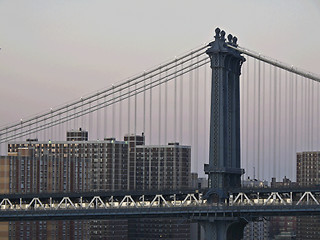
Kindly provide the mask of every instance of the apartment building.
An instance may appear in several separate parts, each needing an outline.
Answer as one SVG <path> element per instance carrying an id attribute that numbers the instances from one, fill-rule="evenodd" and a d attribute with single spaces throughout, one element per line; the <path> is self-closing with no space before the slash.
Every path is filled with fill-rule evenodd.
<path id="1" fill-rule="evenodd" d="M 123 142 L 112 138 L 92 141 L 88 139 L 88 132 L 80 129 L 67 132 L 67 141 L 39 141 L 35 139 L 28 139 L 22 142 L 12 142 L 8 144 L 8 156 L 2 156 L 0 160 L 1 167 L 0 178 L 1 193 L 23 193 L 62 192 L 111 190 L 167 190 L 189 188 L 191 180 L 190 170 L 191 166 L 191 148 L 187 146 L 182 146 L 177 143 L 171 143 L 167 145 L 153 146 L 145 145 L 145 135 L 126 135 Z M 37 234 L 45 239 L 58 239 L 66 236 L 71 239 L 96 239 L 102 237 L 106 239 L 133 239 L 144 239 L 149 236 L 156 240 L 155 234 L 161 239 L 163 235 L 162 231 L 167 232 L 168 239 L 190 239 L 190 228 L 189 223 L 182 222 L 171 218 L 168 225 L 168 219 L 135 219 L 137 220 L 71 221 L 41 222 L 37 224 L 29 223 L 12 222 L 8 224 L 10 238 L 15 239 L 21 238 L 30 239 Z M 145 221 L 152 225 L 153 232 L 146 228 Z"/>

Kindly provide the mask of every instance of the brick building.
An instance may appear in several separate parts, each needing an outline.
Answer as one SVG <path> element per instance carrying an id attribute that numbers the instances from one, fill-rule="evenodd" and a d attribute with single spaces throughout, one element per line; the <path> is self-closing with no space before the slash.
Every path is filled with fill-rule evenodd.
<path id="1" fill-rule="evenodd" d="M 297 153 L 297 182 L 299 186 L 315 186 L 320 184 L 320 151 L 314 151 L 310 152 L 303 152 Z M 297 239 L 319 239 L 320 225 L 320 217 L 316 216 L 308 216 L 306 217 L 297 217 Z"/>
<path id="2" fill-rule="evenodd" d="M 24 142 L 13 142 L 8 144 L 8 156 L 1 157 L 0 185 L 2 193 L 25 193 L 86 191 L 107 190 L 158 190 L 181 189 L 190 187 L 191 149 L 187 146 L 182 146 L 177 143 L 171 143 L 167 145 L 155 146 L 145 146 L 145 136 L 129 135 L 125 136 L 123 141 L 117 141 L 113 138 L 107 138 L 103 140 L 88 141 L 88 133 L 80 129 L 79 130 L 67 132 L 67 141 L 49 141 L 45 142 L 34 139 L 29 139 Z M 148 236 L 153 239 L 162 238 L 164 231 L 169 239 L 190 239 L 190 227 L 188 223 L 173 219 L 161 219 L 152 220 L 140 219 L 133 220 L 100 221 L 58 221 L 54 222 L 44 221 L 36 224 L 29 222 L 11 222 L 3 227 L 4 230 L 8 225 L 9 231 L 9 237 L 31 239 L 37 234 L 45 239 L 53 239 L 65 236 L 74 237 L 78 239 L 94 239 L 102 236 L 106 239 L 133 239 L 144 239 Z M 152 225 L 153 232 L 146 226 L 145 221 Z"/>

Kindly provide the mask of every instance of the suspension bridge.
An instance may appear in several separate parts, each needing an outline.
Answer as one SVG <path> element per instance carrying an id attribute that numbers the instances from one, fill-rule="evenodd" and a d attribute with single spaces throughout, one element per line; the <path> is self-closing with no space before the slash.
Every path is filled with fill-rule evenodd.
<path id="1" fill-rule="evenodd" d="M 144 216 L 166 216 L 179 217 L 184 216 L 203 223 L 208 239 L 240 239 L 235 234 L 244 227 L 246 220 L 258 217 L 278 215 L 319 215 L 320 192 L 317 188 L 303 187 L 249 189 L 241 188 L 241 181 L 250 177 L 254 179 L 269 180 L 273 177 L 280 179 L 285 176 L 295 182 L 297 169 L 297 152 L 314 152 L 320 149 L 320 131 L 314 131 L 320 128 L 320 76 L 273 59 L 240 46 L 236 37 L 216 29 L 213 41 L 174 59 L 112 86 L 64 105 L 52 108 L 48 111 L 0 128 L 0 147 L 1 155 L 10 154 L 8 145 L 17 145 L 26 147 L 34 141 L 40 144 L 55 144 L 63 140 L 68 129 L 88 129 L 90 139 L 119 139 L 126 134 L 136 135 L 143 133 L 149 145 L 158 146 L 171 142 L 191 146 L 192 151 L 191 171 L 208 174 L 209 188 L 205 191 L 200 190 L 186 191 L 181 190 L 150 192 L 104 192 L 54 193 L 41 192 L 35 193 L 7 193 L 0 196 L 0 215 L 2 221 L 27 219 L 100 218 L 114 218 Z M 78 159 L 86 157 L 80 153 L 74 156 Z M 318 179 L 313 184 L 319 184 Z"/>

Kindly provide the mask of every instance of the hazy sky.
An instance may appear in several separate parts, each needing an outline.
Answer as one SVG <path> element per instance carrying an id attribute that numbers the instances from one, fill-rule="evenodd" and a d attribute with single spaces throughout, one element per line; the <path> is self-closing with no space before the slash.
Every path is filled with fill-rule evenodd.
<path id="1" fill-rule="evenodd" d="M 0 0 L 0 70 L 1 87 L 0 108 L 0 126 L 46 110 L 100 89 L 150 68 L 211 40 L 217 26 L 238 37 L 240 45 L 319 74 L 320 32 L 320 0 L 287 0 L 277 1 L 273 0 L 199 1 L 176 0 L 148 1 L 67 0 L 33 1 Z"/>

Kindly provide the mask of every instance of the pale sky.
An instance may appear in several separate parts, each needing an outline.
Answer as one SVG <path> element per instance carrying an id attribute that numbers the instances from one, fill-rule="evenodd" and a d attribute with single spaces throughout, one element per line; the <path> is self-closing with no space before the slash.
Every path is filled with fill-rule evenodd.
<path id="1" fill-rule="evenodd" d="M 121 81 L 151 68 L 213 40 L 215 27 L 219 27 L 229 33 L 237 36 L 239 45 L 294 66 L 319 74 L 320 36 L 320 0 L 240 0 L 219 1 L 213 0 L 196 1 L 184 0 L 170 0 L 155 1 L 139 0 L 133 1 L 85 0 L 52 0 L 48 1 L 32 0 L 28 1 L 8 0 L 0 0 L 0 81 L 1 85 L 0 110 L 0 127 L 51 109 L 89 94 L 109 87 L 114 83 Z M 257 154 L 255 145 L 250 146 L 257 141 L 253 132 L 247 132 L 250 147 L 248 154 L 242 149 L 244 167 L 249 169 L 247 174 L 252 176 Z M 294 179 L 295 152 L 291 151 L 286 157 L 280 157 L 280 149 L 277 153 L 282 161 L 282 169 L 287 169 L 286 162 L 288 158 L 291 162 L 290 173 L 283 173 Z M 207 149 L 202 147 L 200 161 L 193 163 L 192 170 L 203 174 L 203 162 L 207 162 Z M 270 143 L 265 146 L 265 152 L 271 152 L 263 158 L 273 160 L 272 153 L 274 144 Z M 300 139 L 298 149 L 303 150 L 312 149 L 305 146 L 305 137 L 296 136 Z M 276 136 L 284 135 L 290 138 L 290 134 L 276 130 Z M 306 125 L 297 132 L 302 134 L 308 126 Z M 264 178 L 270 179 L 273 175 L 267 174 Z M 271 123 L 264 128 L 273 128 Z M 287 144 L 278 137 L 280 143 Z M 315 142 L 319 143 L 320 136 Z M 305 114 L 302 108 L 301 115 Z M 288 123 L 282 123 L 284 127 Z"/>
<path id="2" fill-rule="evenodd" d="M 240 45 L 296 66 L 318 73 L 320 72 L 318 58 L 320 51 L 319 41 L 320 5 L 319 0 L 284 0 L 280 1 L 270 0 L 257 1 L 253 0 L 235 1 L 188 1 L 184 0 L 138 1 L 75 0 L 35 1 L 0 0 L 0 76 L 1 81 L 0 126 L 49 109 L 111 85 L 172 58 L 213 39 L 214 29 L 219 27 L 237 36 Z"/>

